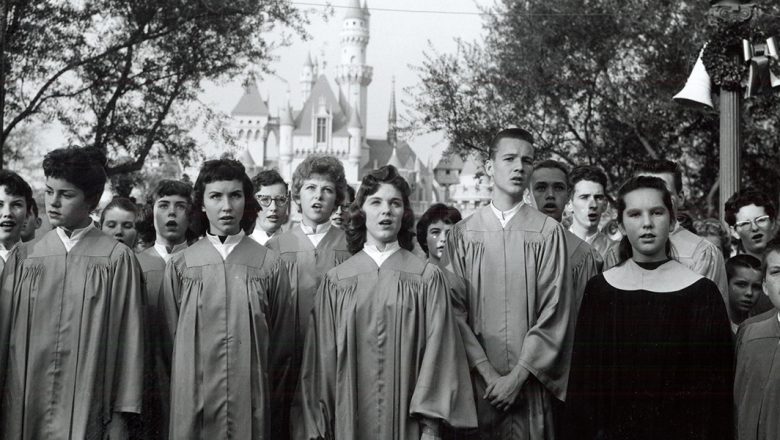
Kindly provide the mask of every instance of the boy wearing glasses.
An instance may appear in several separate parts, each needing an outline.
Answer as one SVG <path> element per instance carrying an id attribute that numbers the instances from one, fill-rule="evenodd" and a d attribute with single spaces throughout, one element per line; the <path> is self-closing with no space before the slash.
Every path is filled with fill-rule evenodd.
<path id="1" fill-rule="evenodd" d="M 273 235 L 281 231 L 282 226 L 288 222 L 290 200 L 287 184 L 276 170 L 265 170 L 258 173 L 252 180 L 255 198 L 260 205 L 261 210 L 258 214 L 257 219 L 250 237 L 264 246 Z"/>
<path id="2" fill-rule="evenodd" d="M 768 242 L 773 238 L 775 231 L 775 222 L 776 210 L 772 201 L 765 194 L 752 190 L 735 193 L 725 204 L 725 219 L 730 227 L 733 237 L 741 242 L 742 252 L 762 260 Z"/>
<path id="3" fill-rule="evenodd" d="M 314 303 L 314 297 L 325 274 L 351 256 L 348 249 L 344 230 L 331 226 L 331 217 L 337 206 L 341 205 L 345 197 L 347 185 L 343 164 L 333 156 L 321 155 L 313 155 L 306 158 L 296 169 L 292 178 L 292 194 L 301 211 L 301 223 L 293 228 L 268 240 L 267 246 L 280 253 L 288 268 L 294 306 L 295 338 L 295 348 L 292 369 L 287 386 L 292 396 L 297 382 L 304 337 Z M 291 405 L 291 399 L 287 399 L 279 405 Z M 281 412 L 289 415 L 288 411 Z"/>

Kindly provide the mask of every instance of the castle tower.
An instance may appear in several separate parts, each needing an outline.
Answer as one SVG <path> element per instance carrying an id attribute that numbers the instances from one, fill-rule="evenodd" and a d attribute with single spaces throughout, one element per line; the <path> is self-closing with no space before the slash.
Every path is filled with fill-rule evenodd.
<path id="1" fill-rule="evenodd" d="M 337 66 L 335 80 L 339 87 L 339 100 L 342 108 L 350 115 L 356 107 L 360 115 L 367 116 L 367 86 L 372 82 L 373 67 L 366 65 L 366 50 L 370 35 L 369 30 L 369 17 L 367 4 L 361 6 L 359 0 L 350 0 L 343 22 L 342 29 L 340 34 L 341 56 L 340 64 Z M 364 121 L 363 128 L 365 133 L 366 126 Z"/>
<path id="2" fill-rule="evenodd" d="M 363 144 L 363 129 L 358 110 L 357 109 L 351 113 L 347 128 L 348 132 L 350 136 L 349 141 L 349 150 L 347 166 L 345 168 L 346 177 L 348 182 L 358 182 L 360 177 L 359 175 L 359 171 L 361 159 L 361 151 Z"/>
<path id="3" fill-rule="evenodd" d="M 266 159 L 265 141 L 270 114 L 268 110 L 267 103 L 263 100 L 254 77 L 249 77 L 244 84 L 244 93 L 231 113 L 233 130 L 236 137 L 236 143 L 241 149 L 246 150 L 255 163 L 262 167 Z"/>
<path id="4" fill-rule="evenodd" d="M 290 182 L 292 175 L 292 169 L 291 165 L 293 157 L 293 140 L 294 120 L 289 101 L 285 108 L 281 110 L 279 118 L 279 167 L 280 173 L 285 181 Z"/>
<path id="5" fill-rule="evenodd" d="M 388 116 L 388 123 L 387 140 L 390 145 L 395 146 L 397 145 L 397 119 L 395 89 L 395 79 L 393 76 L 392 84 L 390 104 Z"/>
<path id="6" fill-rule="evenodd" d="M 316 76 L 315 67 L 311 57 L 311 53 L 309 53 L 304 63 L 300 77 L 302 101 L 300 106 L 303 106 L 309 97 L 316 80 Z"/>

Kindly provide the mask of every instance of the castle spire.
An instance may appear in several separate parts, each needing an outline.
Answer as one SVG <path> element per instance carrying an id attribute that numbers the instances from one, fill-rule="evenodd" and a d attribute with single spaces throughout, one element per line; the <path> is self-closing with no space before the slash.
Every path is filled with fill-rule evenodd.
<path id="1" fill-rule="evenodd" d="M 395 78 L 393 75 L 391 92 L 390 105 L 388 116 L 388 125 L 387 140 L 391 145 L 395 146 L 397 143 L 397 120 L 395 88 Z"/>

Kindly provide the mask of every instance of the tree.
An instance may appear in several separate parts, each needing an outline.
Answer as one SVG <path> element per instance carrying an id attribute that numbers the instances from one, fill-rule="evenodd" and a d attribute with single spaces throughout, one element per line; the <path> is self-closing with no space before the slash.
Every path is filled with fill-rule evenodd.
<path id="1" fill-rule="evenodd" d="M 413 103 L 415 130 L 445 130 L 453 153 L 464 154 L 475 150 L 484 154 L 491 135 L 499 128 L 512 124 L 525 127 L 534 132 L 539 157 L 554 157 L 570 164 L 596 164 L 605 170 L 614 188 L 629 175 L 634 162 L 651 158 L 667 158 L 679 161 L 685 168 L 693 198 L 704 202 L 717 182 L 718 152 L 718 112 L 691 111 L 670 100 L 682 88 L 708 32 L 705 15 L 709 5 L 706 1 L 648 2 L 637 0 L 501 0 L 485 11 L 485 41 L 471 43 L 460 41 L 458 54 L 444 54 L 431 50 L 420 68 L 421 82 L 412 93 L 420 98 Z M 762 158 L 778 150 L 777 129 L 780 122 L 780 106 L 776 98 L 759 98 L 748 104 L 745 135 L 748 167 L 755 167 L 761 160 L 751 155 L 752 148 L 760 149 Z M 780 177 L 777 170 L 767 170 L 765 184 Z M 767 1 L 766 9 L 776 16 L 780 7 Z M 746 180 L 759 185 L 754 175 Z"/>
<path id="2" fill-rule="evenodd" d="M 4 0 L 0 9 L 0 113 L 2 120 L 0 135 L 0 162 L 11 153 L 7 141 L 12 132 L 24 123 L 34 118 L 45 120 L 57 119 L 65 125 L 75 141 L 103 148 L 111 158 L 126 157 L 130 160 L 112 162 L 108 169 L 109 175 L 139 171 L 153 148 L 186 160 L 196 144 L 189 132 L 198 121 L 219 124 L 219 118 L 196 100 L 204 81 L 222 79 L 240 74 L 251 65 L 266 69 L 274 45 L 265 40 L 266 33 L 276 25 L 304 36 L 305 15 L 285 0 L 83 0 Z"/>

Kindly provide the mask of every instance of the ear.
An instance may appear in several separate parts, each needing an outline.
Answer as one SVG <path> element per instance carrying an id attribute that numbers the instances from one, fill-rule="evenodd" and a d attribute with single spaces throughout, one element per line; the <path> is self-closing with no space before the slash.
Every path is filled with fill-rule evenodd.
<path id="1" fill-rule="evenodd" d="M 42 219 L 38 217 L 36 217 L 35 220 L 35 229 L 39 229 L 42 225 Z"/>
<path id="2" fill-rule="evenodd" d="M 618 222 L 618 229 L 621 234 L 621 235 L 626 236 L 626 231 L 623 224 L 620 222 Z"/>
<path id="3" fill-rule="evenodd" d="M 739 235 L 733 226 L 729 226 L 729 234 L 732 238 L 736 240 L 740 240 L 741 239 Z"/>
<path id="4" fill-rule="evenodd" d="M 493 168 L 494 164 L 493 159 L 488 159 L 487 161 L 486 159 L 484 166 L 485 174 L 492 179 L 494 176 L 494 172 Z"/>

